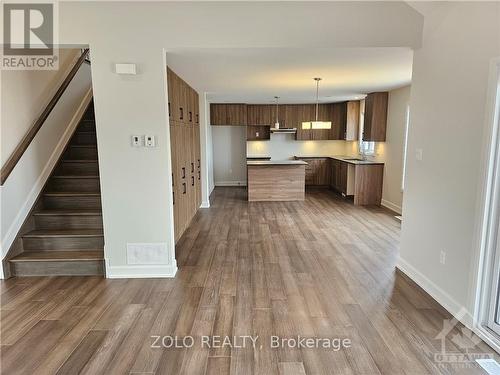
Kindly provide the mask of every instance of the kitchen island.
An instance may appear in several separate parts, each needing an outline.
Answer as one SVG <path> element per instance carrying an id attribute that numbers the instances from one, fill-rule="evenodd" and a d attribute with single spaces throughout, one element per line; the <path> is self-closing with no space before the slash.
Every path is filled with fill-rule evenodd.
<path id="1" fill-rule="evenodd" d="M 282 160 L 278 161 L 272 160 L 247 160 L 247 173 L 248 201 L 299 201 L 304 200 L 305 194 L 305 167 L 307 163 L 301 160 Z"/>

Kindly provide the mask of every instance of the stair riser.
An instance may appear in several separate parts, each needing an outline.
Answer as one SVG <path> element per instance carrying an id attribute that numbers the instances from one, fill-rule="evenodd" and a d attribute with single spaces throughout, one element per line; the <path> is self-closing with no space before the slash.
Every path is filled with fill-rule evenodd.
<path id="1" fill-rule="evenodd" d="M 90 260 L 88 261 L 67 261 L 21 262 L 12 263 L 12 270 L 14 275 L 19 276 L 81 276 L 104 275 L 104 262 L 101 260 Z"/>
<path id="2" fill-rule="evenodd" d="M 33 250 L 44 250 L 57 251 L 58 249 L 63 250 L 75 250 L 98 249 L 102 249 L 104 246 L 104 241 L 103 236 L 98 236 L 96 237 L 35 237 L 23 238 L 23 242 L 24 250 L 28 251 Z"/>
<path id="3" fill-rule="evenodd" d="M 55 175 L 98 175 L 99 170 L 97 162 L 86 163 L 76 162 L 64 162 L 59 164 L 55 171 Z"/>
<path id="4" fill-rule="evenodd" d="M 62 228 L 69 229 L 99 229 L 103 228 L 102 220 L 102 216 L 98 215 L 35 215 L 35 221 L 37 229 L 58 229 Z"/>
<path id="5" fill-rule="evenodd" d="M 87 179 L 80 179 L 76 178 L 68 179 L 64 179 L 52 178 L 49 182 L 48 186 L 47 191 L 54 192 L 76 192 L 74 191 L 83 192 L 98 192 L 100 189 L 99 182 L 99 178 Z"/>
<path id="6" fill-rule="evenodd" d="M 88 145 L 92 144 L 95 145 L 97 141 L 95 133 L 84 133 L 76 132 L 72 138 L 71 140 L 71 144 L 80 145 Z"/>
<path id="7" fill-rule="evenodd" d="M 95 118 L 93 109 L 86 111 L 82 118 L 82 120 L 94 120 Z"/>
<path id="8" fill-rule="evenodd" d="M 101 209 L 101 200 L 99 196 L 82 197 L 62 196 L 44 196 L 44 204 L 46 208 L 51 209 Z"/>
<path id="9" fill-rule="evenodd" d="M 95 126 L 95 122 L 92 120 L 90 121 L 82 121 L 78 126 L 76 133 L 81 132 L 91 131 L 95 131 L 96 130 Z"/>
<path id="10" fill-rule="evenodd" d="M 83 160 L 92 159 L 97 159 L 97 148 L 92 147 L 86 148 L 68 147 L 68 148 L 65 153 L 64 158 L 65 159 L 85 159 Z"/>

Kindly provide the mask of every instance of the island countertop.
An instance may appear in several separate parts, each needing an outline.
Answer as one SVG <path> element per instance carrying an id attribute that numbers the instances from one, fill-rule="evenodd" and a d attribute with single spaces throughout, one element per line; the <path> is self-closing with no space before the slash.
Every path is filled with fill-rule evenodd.
<path id="1" fill-rule="evenodd" d="M 359 160 L 359 158 L 352 156 L 329 155 L 325 156 L 321 156 L 313 155 L 309 156 L 305 155 L 300 155 L 302 156 L 294 156 L 295 160 L 302 159 L 324 159 L 326 158 L 333 159 L 356 165 L 384 165 L 384 163 L 382 162 L 370 160 Z"/>
<path id="2" fill-rule="evenodd" d="M 247 160 L 247 165 L 250 166 L 257 166 L 276 165 L 307 165 L 308 163 L 302 160 Z"/>

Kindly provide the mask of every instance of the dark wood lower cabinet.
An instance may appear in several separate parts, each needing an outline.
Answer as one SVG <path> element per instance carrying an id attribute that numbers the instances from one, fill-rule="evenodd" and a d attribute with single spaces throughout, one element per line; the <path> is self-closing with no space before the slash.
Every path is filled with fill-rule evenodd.
<path id="1" fill-rule="evenodd" d="M 349 166 L 348 163 L 339 160 L 331 159 L 331 181 L 330 186 L 335 190 L 347 196 L 348 190 L 348 170 Z"/>
<path id="2" fill-rule="evenodd" d="M 296 157 L 297 160 L 302 160 L 308 163 L 305 169 L 305 186 L 322 186 L 326 187 L 330 185 L 331 173 L 330 162 L 330 158 L 318 158 Z"/>
<path id="3" fill-rule="evenodd" d="M 199 140 L 199 126 L 195 125 L 184 125 L 171 120 L 170 127 L 172 166 L 173 200 L 174 206 L 174 225 L 175 241 L 177 242 L 180 238 L 196 213 L 201 204 L 201 166 Z"/>
<path id="4" fill-rule="evenodd" d="M 383 178 L 383 164 L 355 164 L 329 157 L 303 157 L 295 156 L 295 160 L 302 160 L 308 163 L 305 168 L 305 186 L 328 187 L 346 197 L 352 197 L 356 205 L 381 205 Z"/>

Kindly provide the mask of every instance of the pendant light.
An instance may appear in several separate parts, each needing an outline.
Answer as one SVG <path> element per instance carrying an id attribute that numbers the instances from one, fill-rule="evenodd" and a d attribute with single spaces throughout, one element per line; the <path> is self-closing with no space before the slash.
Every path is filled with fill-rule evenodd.
<path id="1" fill-rule="evenodd" d="M 331 122 L 329 121 L 318 121 L 319 101 L 319 83 L 321 80 L 321 78 L 313 78 L 316 82 L 316 100 L 315 119 L 314 121 L 302 122 L 302 129 L 331 129 Z"/>
<path id="2" fill-rule="evenodd" d="M 278 114 L 279 108 L 278 106 L 279 98 L 278 96 L 275 96 L 276 106 L 276 120 L 274 126 L 275 129 L 279 129 L 280 127 Z"/>

